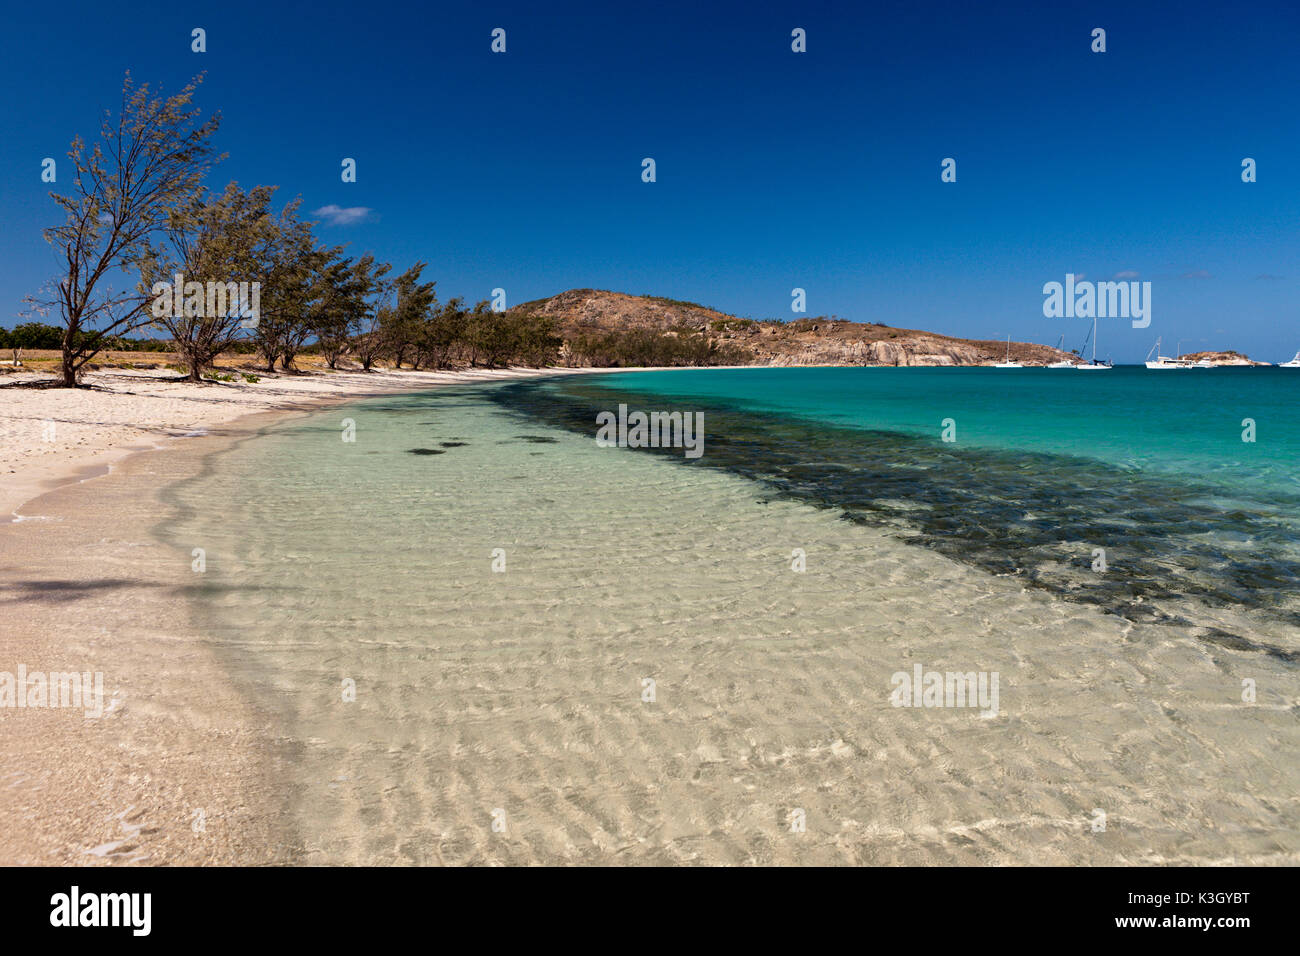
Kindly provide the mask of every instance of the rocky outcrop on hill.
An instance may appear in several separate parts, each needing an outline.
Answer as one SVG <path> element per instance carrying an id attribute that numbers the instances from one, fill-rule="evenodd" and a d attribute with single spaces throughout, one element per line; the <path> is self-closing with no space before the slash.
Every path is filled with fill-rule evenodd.
<path id="1" fill-rule="evenodd" d="M 1194 362 L 1207 361 L 1215 365 L 1232 366 L 1266 366 L 1272 363 L 1255 361 L 1240 353 L 1232 350 L 1226 351 L 1204 351 L 1192 353 L 1181 356 L 1182 360 Z"/>

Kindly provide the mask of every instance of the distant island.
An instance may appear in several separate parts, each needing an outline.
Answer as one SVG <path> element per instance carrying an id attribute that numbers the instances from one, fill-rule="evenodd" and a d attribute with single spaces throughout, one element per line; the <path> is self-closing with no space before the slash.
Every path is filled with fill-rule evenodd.
<path id="1" fill-rule="evenodd" d="M 1233 366 L 1270 366 L 1272 363 L 1253 360 L 1242 353 L 1232 350 L 1224 351 L 1203 351 L 1187 354 L 1179 357 L 1185 361 L 1197 362 L 1206 361 L 1214 365 Z"/>

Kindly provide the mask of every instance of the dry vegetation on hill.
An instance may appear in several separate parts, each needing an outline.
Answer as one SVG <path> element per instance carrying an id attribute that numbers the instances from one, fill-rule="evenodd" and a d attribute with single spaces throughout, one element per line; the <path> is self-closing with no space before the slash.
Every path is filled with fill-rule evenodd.
<path id="1" fill-rule="evenodd" d="M 730 354 L 730 364 L 787 365 L 980 365 L 1004 360 L 1006 342 L 962 339 L 929 332 L 824 317 L 758 321 L 734 316 L 698 304 L 650 296 L 642 296 L 580 288 L 519 305 L 514 311 L 553 318 L 568 347 L 566 359 L 570 364 L 591 364 L 592 344 L 633 335 L 666 335 L 704 339 L 716 350 Z M 1011 357 L 1026 364 L 1042 364 L 1071 357 L 1049 346 L 1012 342 Z"/>

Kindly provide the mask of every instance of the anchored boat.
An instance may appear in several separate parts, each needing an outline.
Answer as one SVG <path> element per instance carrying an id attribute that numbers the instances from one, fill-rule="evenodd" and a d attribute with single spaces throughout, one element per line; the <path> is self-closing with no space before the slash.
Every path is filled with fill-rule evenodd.
<path id="1" fill-rule="evenodd" d="M 1010 334 L 1008 334 L 1007 341 L 1006 361 L 1003 363 L 998 363 L 992 367 L 999 368 L 1023 368 L 1022 364 L 1018 362 L 1014 362 L 1010 360 Z"/>
<path id="2" fill-rule="evenodd" d="M 1096 357 L 1097 327 L 1097 319 L 1094 315 L 1094 322 L 1089 334 L 1092 344 L 1092 356 L 1090 362 L 1081 363 L 1074 367 L 1080 370 L 1104 370 L 1112 367 L 1110 362 L 1099 362 Z M 1085 347 L 1087 343 L 1085 340 Z"/>
<path id="3" fill-rule="evenodd" d="M 1171 369 L 1186 369 L 1191 367 L 1190 363 L 1185 362 L 1178 359 L 1163 356 L 1159 354 L 1161 339 L 1158 337 L 1154 346 L 1148 354 L 1145 364 L 1148 369 L 1166 370 Z M 1153 361 L 1151 355 L 1155 356 Z"/>
<path id="4" fill-rule="evenodd" d="M 1062 360 L 1060 361 L 1052 362 L 1046 365 L 1047 368 L 1073 368 L 1076 363 L 1070 360 Z M 1064 338 L 1063 333 L 1059 340 L 1056 348 L 1058 352 L 1064 350 L 1062 349 Z"/>

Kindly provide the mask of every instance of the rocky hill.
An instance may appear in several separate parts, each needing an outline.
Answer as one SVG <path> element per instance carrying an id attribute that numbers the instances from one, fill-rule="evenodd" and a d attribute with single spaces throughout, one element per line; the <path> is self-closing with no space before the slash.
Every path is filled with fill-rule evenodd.
<path id="1" fill-rule="evenodd" d="M 1251 360 L 1247 356 L 1233 350 L 1225 351 L 1203 351 L 1182 355 L 1182 359 L 1193 362 L 1208 361 L 1215 365 L 1238 366 L 1266 366 L 1270 363 Z"/>
<path id="2" fill-rule="evenodd" d="M 576 289 L 516 306 L 512 311 L 552 317 L 566 340 L 632 330 L 675 335 L 701 335 L 720 346 L 731 346 L 744 351 L 748 364 L 776 366 L 809 365 L 924 366 L 984 365 L 1004 361 L 1007 348 L 1005 341 L 960 339 L 935 333 L 825 317 L 788 320 L 739 318 L 695 303 L 592 289 Z M 1010 357 L 1029 366 L 1073 358 L 1070 354 L 1045 345 L 1011 342 Z"/>

